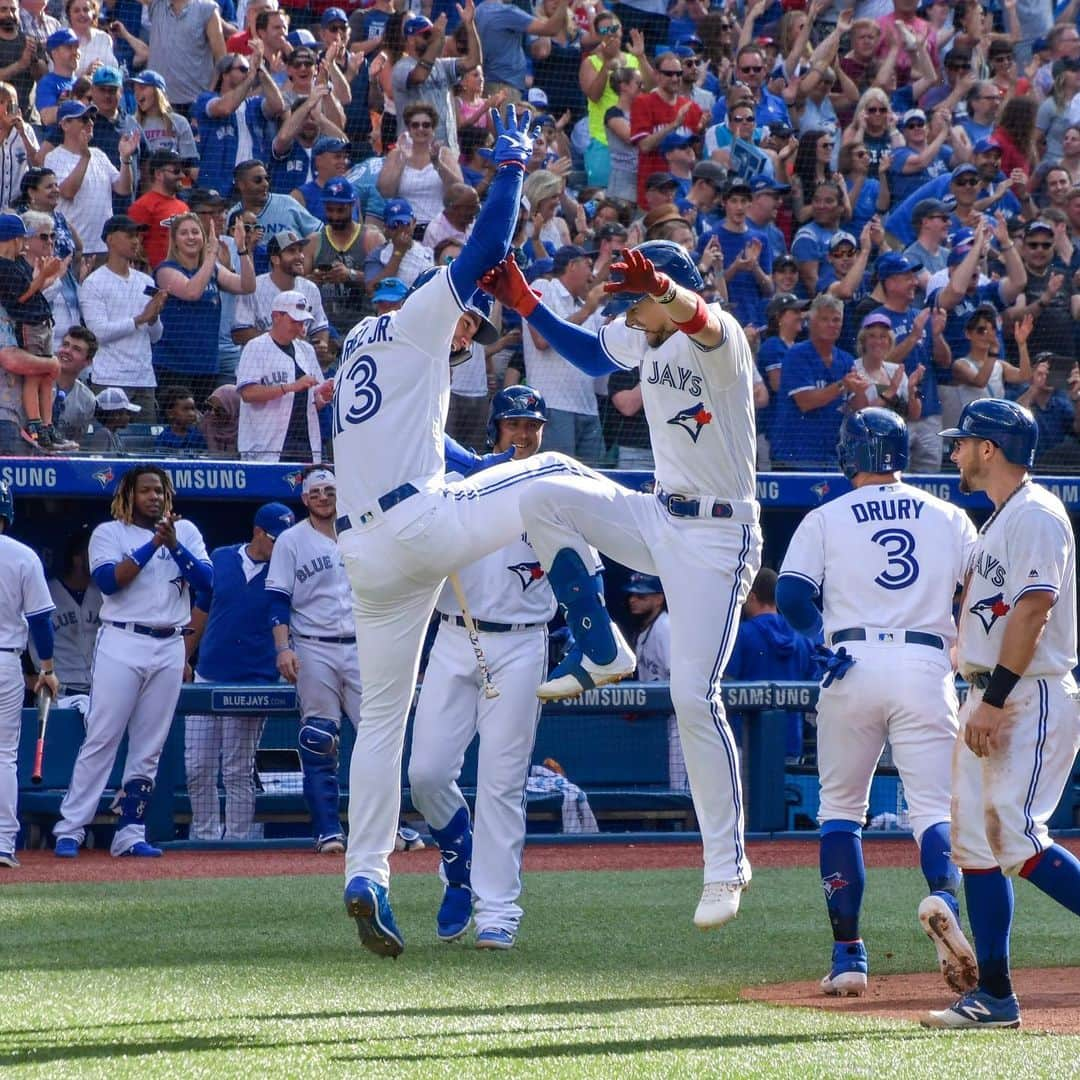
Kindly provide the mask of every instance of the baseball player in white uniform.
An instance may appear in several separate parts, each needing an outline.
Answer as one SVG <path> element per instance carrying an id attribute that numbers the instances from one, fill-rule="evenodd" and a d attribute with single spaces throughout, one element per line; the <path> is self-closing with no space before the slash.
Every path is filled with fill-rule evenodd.
<path id="1" fill-rule="evenodd" d="M 389 853 L 395 845 L 404 734 L 426 628 L 446 576 L 519 537 L 523 530 L 518 506 L 522 491 L 540 475 L 599 476 L 561 455 L 541 453 L 522 461 L 506 461 L 473 478 L 447 482 L 445 426 L 450 390 L 450 363 L 465 358 L 478 331 L 493 332 L 485 318 L 486 299 L 474 294 L 480 275 L 505 257 L 518 213 L 522 172 L 532 148 L 526 112 L 519 127 L 513 107 L 507 107 L 507 128 L 493 112 L 495 176 L 477 223 L 459 258 L 420 277 L 399 310 L 363 320 L 346 336 L 334 388 L 334 449 L 338 470 L 338 538 L 352 587 L 357 641 L 365 695 L 350 772 L 349 829 L 345 900 L 347 913 L 356 920 L 362 944 L 380 956 L 398 956 L 405 946 L 388 901 Z M 630 674 L 633 656 L 622 641 L 623 666 L 612 678 Z M 486 464 L 474 455 L 464 455 L 462 472 Z"/>
<path id="2" fill-rule="evenodd" d="M 820 864 L 823 890 L 834 939 L 831 968 L 820 984 L 825 995 L 861 996 L 867 989 L 868 960 L 858 923 L 865 880 L 861 840 L 874 770 L 887 739 L 907 796 L 913 833 L 930 894 L 920 905 L 919 918 L 935 945 L 946 982 L 960 994 L 975 985 L 975 957 L 959 926 L 959 873 L 949 856 L 951 758 L 958 730 L 956 684 L 949 653 L 956 636 L 951 607 L 976 538 L 974 528 L 964 511 L 902 481 L 901 473 L 908 463 L 908 433 L 904 421 L 891 410 L 870 407 L 845 418 L 840 430 L 839 463 L 854 489 L 807 514 L 795 532 L 782 565 L 776 593 L 778 607 L 796 631 L 815 636 L 823 626 L 814 598 L 823 600 L 825 636 L 837 653 L 826 656 L 825 675 L 817 707 L 817 753 L 820 782 Z"/>
<path id="3" fill-rule="evenodd" d="M 279 674 L 296 687 L 301 714 L 299 744 L 303 769 L 304 794 L 311 808 L 315 853 L 339 854 L 345 850 L 345 839 L 340 824 L 338 775 L 341 715 L 345 715 L 356 725 L 361 706 L 361 681 L 350 585 L 335 537 L 334 524 L 337 513 L 337 479 L 326 467 L 312 467 L 304 475 L 301 497 L 309 516 L 283 532 L 274 543 L 266 585 Z"/>
<path id="4" fill-rule="evenodd" d="M 1018 1028 L 1021 1020 L 1008 966 L 1015 876 L 1023 877 L 1075 915 L 1080 915 L 1080 860 L 1048 836 L 1047 824 L 1069 780 L 1080 742 L 1077 688 L 1072 672 L 1077 662 L 1076 613 L 1076 552 L 1072 526 L 1060 499 L 1030 480 L 1039 431 L 1030 411 L 1005 399 L 981 399 L 964 406 L 957 427 L 941 433 L 953 441 L 951 457 L 959 469 L 961 490 L 985 492 L 995 509 L 980 530 L 970 561 L 960 608 L 957 656 L 960 672 L 972 687 L 960 713 L 962 736 L 957 742 L 953 765 L 952 855 L 963 870 L 965 893 L 978 962 L 978 985 L 947 1009 L 930 1012 L 922 1023 L 933 1028 Z"/>
<path id="5" fill-rule="evenodd" d="M 438 939 L 451 942 L 466 934 L 475 901 L 478 948 L 508 949 L 514 945 L 520 921 L 521 860 L 526 828 L 524 793 L 539 713 L 535 690 L 547 673 L 547 624 L 555 614 L 556 602 L 538 561 L 524 535 L 460 570 L 460 581 L 482 641 L 488 667 L 500 696 L 487 699 L 459 604 L 450 585 L 445 585 L 436 605 L 440 620 L 414 716 L 409 778 L 412 799 L 442 851 L 440 874 L 447 883 L 436 921 Z M 531 458 L 539 449 L 547 411 L 543 398 L 528 386 L 516 385 L 499 392 L 493 399 L 488 427 L 489 443 L 497 453 L 516 446 L 516 458 Z M 457 783 L 466 749 L 480 732 L 474 836 L 467 805 Z"/>
<path id="6" fill-rule="evenodd" d="M 111 846 L 113 856 L 157 857 L 162 852 L 145 841 L 145 817 L 163 745 L 171 725 L 182 682 L 185 657 L 183 634 L 191 613 L 189 587 L 199 590 L 212 588 L 212 567 L 199 529 L 173 511 L 174 488 L 167 474 L 157 466 L 137 465 L 120 478 L 111 508 L 114 520 L 95 527 L 89 542 L 90 571 L 104 596 L 91 676 L 91 694 L 85 734 L 54 831 L 57 857 L 75 858 L 106 784 L 123 734 L 129 734 L 122 786 L 113 805 L 120 818 Z"/>
<path id="7" fill-rule="evenodd" d="M 15 518 L 13 498 L 6 482 L 0 480 L 0 868 L 17 869 L 20 865 L 15 853 L 18 830 L 17 805 L 18 786 L 17 759 L 21 728 L 21 713 L 25 688 L 20 657 L 27 644 L 28 629 L 33 640 L 40 667 L 34 686 L 35 693 L 44 688 L 56 698 L 59 683 L 53 670 L 53 629 L 50 616 L 53 608 L 41 561 L 32 549 L 6 535 Z"/>
<path id="8" fill-rule="evenodd" d="M 720 681 L 735 640 L 740 611 L 760 562 L 761 538 L 755 492 L 754 360 L 738 320 L 702 299 L 703 280 L 683 248 L 669 241 L 652 241 L 626 252 L 607 291 L 626 293 L 629 310 L 594 334 L 561 320 L 541 304 L 512 260 L 485 277 L 484 287 L 523 316 L 562 355 L 589 374 L 640 367 L 643 401 L 656 463 L 656 494 L 628 491 L 603 478 L 549 476 L 526 488 L 521 505 L 528 535 L 543 564 L 577 644 L 538 691 L 544 699 L 570 696 L 619 674 L 624 658 L 588 563 L 590 543 L 625 566 L 660 577 L 669 608 L 671 639 L 671 692 L 704 849 L 704 889 L 693 920 L 702 930 L 721 926 L 735 916 L 751 871 L 745 848 L 739 753 L 722 705 Z"/>

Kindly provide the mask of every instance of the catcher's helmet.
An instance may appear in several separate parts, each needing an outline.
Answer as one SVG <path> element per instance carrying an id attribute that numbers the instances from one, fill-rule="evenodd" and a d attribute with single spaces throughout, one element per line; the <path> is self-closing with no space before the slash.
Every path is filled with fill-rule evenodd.
<path id="1" fill-rule="evenodd" d="M 14 523 L 15 517 L 14 503 L 8 482 L 0 480 L 0 517 L 6 519 L 6 528 L 10 529 Z"/>
<path id="2" fill-rule="evenodd" d="M 962 410 L 957 426 L 940 432 L 941 437 L 948 439 L 975 438 L 988 440 L 997 445 L 1010 463 L 1030 469 L 1034 464 L 1038 440 L 1038 427 L 1031 412 L 1016 402 L 997 398 L 985 398 L 969 402 Z"/>
<path id="3" fill-rule="evenodd" d="M 699 294 L 704 288 L 704 282 L 694 260 L 681 245 L 665 240 L 655 240 L 642 243 L 633 249 L 648 258 L 657 270 L 666 274 L 676 284 Z M 635 294 L 619 294 L 628 298 L 630 306 L 645 298 L 645 292 Z"/>
<path id="4" fill-rule="evenodd" d="M 898 415 L 884 408 L 870 407 L 845 417 L 840 430 L 837 452 L 840 469 L 849 480 L 860 472 L 873 473 L 890 473 L 903 470 L 907 466 L 909 454 L 909 439 L 906 424 Z"/>
<path id="5" fill-rule="evenodd" d="M 492 400 L 487 430 L 488 445 L 493 446 L 497 443 L 499 435 L 498 423 L 503 419 L 520 418 L 533 419 L 545 424 L 549 416 L 545 400 L 538 392 L 523 384 L 506 387 L 497 393 Z"/>

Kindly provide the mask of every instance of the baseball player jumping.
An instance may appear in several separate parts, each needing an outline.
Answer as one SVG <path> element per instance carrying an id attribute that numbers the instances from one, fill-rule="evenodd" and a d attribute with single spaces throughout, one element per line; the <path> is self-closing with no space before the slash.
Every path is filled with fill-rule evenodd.
<path id="1" fill-rule="evenodd" d="M 719 927 L 734 917 L 751 872 L 745 849 L 739 754 L 722 705 L 720 681 L 734 643 L 740 611 L 760 562 L 761 538 L 755 492 L 754 360 L 737 319 L 699 297 L 705 286 L 693 260 L 675 243 L 652 240 L 626 253 L 624 262 L 615 264 L 608 291 L 623 293 L 631 307 L 595 334 L 563 321 L 538 301 L 512 259 L 484 278 L 484 287 L 519 313 L 566 359 L 592 376 L 639 367 L 644 408 L 656 462 L 656 494 L 633 493 L 599 476 L 546 476 L 522 494 L 522 513 L 530 540 L 544 566 L 577 644 L 538 691 L 543 699 L 561 698 L 620 676 L 625 662 L 620 639 L 603 605 L 589 559 L 589 544 L 625 565 L 660 578 L 668 602 L 671 638 L 671 691 L 705 855 L 704 889 L 693 920 L 702 929 Z"/>
<path id="2" fill-rule="evenodd" d="M 1010 978 L 1009 951 L 1013 904 L 1012 877 L 1022 876 L 1074 914 L 1080 915 L 1080 861 L 1050 838 L 1046 827 L 1068 781 L 1080 743 L 1077 686 L 1071 671 L 1077 663 L 1075 540 L 1068 516 L 1059 498 L 1030 480 L 1039 431 L 1030 411 L 1004 399 L 981 399 L 964 406 L 957 427 L 941 433 L 952 442 L 951 457 L 959 469 L 961 491 L 984 491 L 995 510 L 979 531 L 961 600 L 957 652 L 959 670 L 972 687 L 960 713 L 962 732 L 953 762 L 952 855 L 963 869 L 965 894 L 978 958 L 978 984 L 947 1009 L 930 1012 L 922 1023 L 933 1028 L 1019 1028 L 1021 1011 Z"/>
<path id="3" fill-rule="evenodd" d="M 853 490 L 808 513 L 797 528 L 782 565 L 776 592 L 778 607 L 795 629 L 812 637 L 822 630 L 822 617 L 813 599 L 823 598 L 825 638 L 837 651 L 825 653 L 825 674 L 818 702 L 817 747 L 820 782 L 820 869 L 834 941 L 831 968 L 820 984 L 829 996 L 861 996 L 867 989 L 868 959 L 858 924 L 865 881 L 861 836 L 874 771 L 887 738 L 905 790 L 922 869 L 931 894 L 920 905 L 919 918 L 937 949 L 939 964 L 949 987 L 962 994 L 976 984 L 976 959 L 960 928 L 957 896 L 961 876 L 949 858 L 950 766 L 958 729 L 955 681 L 949 651 L 956 636 L 951 607 L 975 541 L 975 529 L 963 511 L 901 481 L 908 459 L 908 433 L 904 421 L 889 409 L 869 408 L 844 418 L 838 447 L 839 463 Z M 870 611 L 877 625 L 866 625 Z"/>
<path id="4" fill-rule="evenodd" d="M 15 853 L 16 839 L 19 829 L 17 814 L 18 779 L 17 764 L 24 686 L 20 657 L 26 646 L 28 629 L 41 667 L 33 688 L 36 693 L 43 688 L 55 698 L 58 692 L 58 681 L 53 669 L 53 630 L 51 615 L 54 606 L 47 587 L 42 562 L 32 549 L 6 535 L 15 520 L 14 502 L 8 484 L 0 480 L 0 868 L 17 869 L 20 865 Z"/>
<path id="5" fill-rule="evenodd" d="M 506 127 L 493 112 L 495 177 L 471 236 L 454 263 L 420 279 L 399 310 L 363 320 L 346 336 L 334 385 L 333 429 L 339 500 L 338 538 L 351 584 L 364 697 L 350 769 L 349 844 L 346 861 L 346 910 L 356 921 L 363 946 L 382 956 L 397 956 L 405 946 L 388 901 L 389 854 L 394 848 L 399 803 L 403 739 L 426 629 L 446 575 L 508 544 L 523 532 L 519 503 L 523 491 L 541 475 L 599 476 L 563 455 L 540 453 L 522 461 L 505 461 L 472 478 L 447 482 L 444 428 L 450 393 L 450 363 L 468 356 L 470 342 L 485 328 L 486 297 L 475 295 L 478 277 L 505 256 L 518 217 L 522 175 L 533 145 L 525 112 L 520 124 L 511 105 Z M 606 681 L 627 676 L 633 669 L 633 654 L 620 638 L 618 663 L 609 668 Z"/>
<path id="6" fill-rule="evenodd" d="M 441 941 L 457 940 L 467 932 L 475 900 L 478 948 L 509 949 L 514 945 L 522 912 L 517 900 L 521 890 L 520 867 L 526 827 L 524 793 L 539 713 L 535 690 L 546 674 L 547 624 L 555 613 L 555 600 L 534 552 L 523 537 L 460 570 L 460 581 L 482 640 L 488 667 L 500 696 L 487 699 L 461 611 L 450 586 L 445 586 L 436 606 L 441 619 L 415 711 L 409 773 L 411 795 L 442 851 L 441 875 L 447 883 L 437 918 L 437 934 Z M 518 460 L 538 452 L 548 412 L 543 398 L 526 385 L 502 389 L 492 400 L 487 441 L 497 454 L 514 446 Z M 474 838 L 467 805 L 457 783 L 466 749 L 478 731 L 480 736 Z"/>
<path id="7" fill-rule="evenodd" d="M 210 590 L 214 572 L 197 526 L 173 513 L 174 488 L 166 472 L 156 466 L 140 465 L 122 475 L 110 508 L 114 519 L 93 529 L 89 547 L 91 573 L 104 597 L 92 671 L 90 708 L 86 720 L 86 734 L 76 760 L 70 786 L 60 806 L 61 818 L 54 828 L 56 857 L 75 858 L 109 776 L 123 733 L 129 733 L 122 787 L 113 806 L 120 819 L 110 850 L 114 856 L 157 857 L 162 851 L 146 842 L 144 820 L 161 754 L 179 696 L 185 663 L 183 634 L 190 617 L 189 589 Z"/>

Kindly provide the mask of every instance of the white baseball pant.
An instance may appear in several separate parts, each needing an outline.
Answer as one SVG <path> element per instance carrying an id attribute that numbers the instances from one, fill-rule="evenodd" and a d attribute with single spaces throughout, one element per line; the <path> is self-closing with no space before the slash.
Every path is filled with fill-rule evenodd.
<path id="1" fill-rule="evenodd" d="M 17 812 L 18 787 L 17 760 L 21 729 L 21 715 L 24 693 L 24 684 L 19 654 L 0 650 L 0 850 L 13 853 L 19 827 Z"/>
<path id="2" fill-rule="evenodd" d="M 293 647 L 300 663 L 296 686 L 302 720 L 317 716 L 340 724 L 342 715 L 348 716 L 355 726 L 359 718 L 362 705 L 362 686 L 356 644 L 328 642 L 299 636 L 293 633 Z"/>

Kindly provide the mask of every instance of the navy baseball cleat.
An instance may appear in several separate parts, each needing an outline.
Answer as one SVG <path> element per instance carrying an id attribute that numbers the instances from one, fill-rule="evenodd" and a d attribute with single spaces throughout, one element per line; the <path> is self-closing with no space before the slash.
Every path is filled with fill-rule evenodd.
<path id="1" fill-rule="evenodd" d="M 862 996 L 867 990 L 868 960 L 864 943 L 860 940 L 853 942 L 834 942 L 831 971 L 821 981 L 822 992 L 827 996 L 854 997 Z"/>
<path id="2" fill-rule="evenodd" d="M 491 950 L 508 950 L 513 948 L 517 936 L 508 929 L 495 927 L 478 931 L 476 939 L 476 948 Z"/>
<path id="3" fill-rule="evenodd" d="M 1015 1029 L 1021 1027 L 1021 1020 L 1018 999 L 1012 994 L 1004 998 L 998 998 L 980 990 L 975 990 L 962 997 L 947 1009 L 929 1012 L 920 1022 L 923 1027 L 954 1030 L 1004 1028 Z"/>
<path id="4" fill-rule="evenodd" d="M 56 840 L 54 852 L 55 857 L 71 859 L 78 857 L 79 851 L 79 841 L 72 837 L 60 837 Z"/>
<path id="5" fill-rule="evenodd" d="M 446 885 L 443 897 L 437 916 L 437 935 L 440 941 L 451 942 L 461 938 L 469 928 L 472 914 L 472 893 L 469 887 L 457 885 Z"/>
<path id="6" fill-rule="evenodd" d="M 356 876 L 348 882 L 344 896 L 347 914 L 356 921 L 361 942 L 365 948 L 380 956 L 395 958 L 404 951 L 404 940 L 396 925 L 388 899 L 388 889 L 364 876 Z"/>
<path id="7" fill-rule="evenodd" d="M 960 926 L 958 915 L 958 906 L 955 898 L 946 893 L 934 892 L 921 902 L 918 909 L 918 917 L 927 935 L 935 945 L 940 969 L 947 984 L 955 993 L 963 995 L 975 989 L 978 983 L 978 965 L 975 955 Z"/>
<path id="8" fill-rule="evenodd" d="M 136 841 L 133 845 L 121 853 L 119 857 L 154 858 L 161 857 L 163 853 L 162 849 L 156 847 L 144 841 Z"/>
<path id="9" fill-rule="evenodd" d="M 20 863 L 13 851 L 0 851 L 0 867 L 5 867 L 13 869 L 20 868 Z"/>

